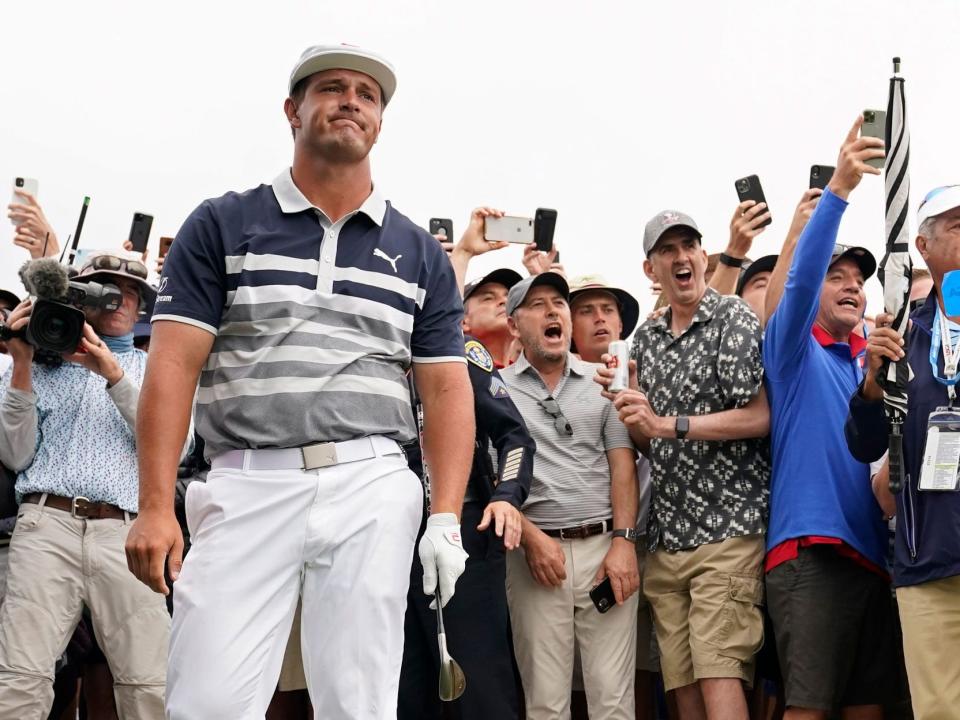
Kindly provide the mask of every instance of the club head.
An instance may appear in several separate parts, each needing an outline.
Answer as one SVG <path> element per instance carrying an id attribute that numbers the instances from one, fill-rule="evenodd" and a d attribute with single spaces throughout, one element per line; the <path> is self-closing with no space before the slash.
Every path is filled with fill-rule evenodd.
<path id="1" fill-rule="evenodd" d="M 449 654 L 446 647 L 445 635 L 439 635 L 441 661 L 439 679 L 439 696 L 441 701 L 448 702 L 455 700 L 462 696 L 465 690 L 466 684 L 465 676 L 461 667 Z"/>

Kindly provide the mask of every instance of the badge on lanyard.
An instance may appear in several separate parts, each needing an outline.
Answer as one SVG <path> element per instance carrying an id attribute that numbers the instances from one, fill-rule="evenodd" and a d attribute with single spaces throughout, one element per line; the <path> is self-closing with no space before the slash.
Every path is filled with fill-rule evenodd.
<path id="1" fill-rule="evenodd" d="M 923 491 L 958 491 L 958 465 L 960 465 L 960 412 L 949 408 L 939 407 L 929 415 L 926 445 L 922 462 L 919 489 Z"/>

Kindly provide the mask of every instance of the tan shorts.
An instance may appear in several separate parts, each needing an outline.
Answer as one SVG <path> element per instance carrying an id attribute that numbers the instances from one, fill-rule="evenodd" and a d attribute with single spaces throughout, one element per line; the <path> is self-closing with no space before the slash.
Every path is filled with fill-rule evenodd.
<path id="1" fill-rule="evenodd" d="M 667 690 L 688 685 L 702 678 L 736 678 L 752 683 L 755 656 L 763 641 L 763 619 L 761 608 L 763 598 L 762 569 L 764 554 L 764 536 L 754 535 L 727 539 L 690 550 L 671 552 L 661 549 L 648 555 L 642 588 L 653 610 L 664 684 Z"/>

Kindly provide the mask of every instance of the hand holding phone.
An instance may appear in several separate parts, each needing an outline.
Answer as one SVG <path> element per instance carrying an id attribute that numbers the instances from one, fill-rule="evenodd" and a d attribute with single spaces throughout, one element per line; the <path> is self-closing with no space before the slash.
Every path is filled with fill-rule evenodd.
<path id="1" fill-rule="evenodd" d="M 764 193 L 761 185 L 758 176 L 754 174 L 739 179 L 735 181 L 735 188 L 741 203 L 747 200 L 752 200 L 757 204 L 766 203 Z M 772 218 L 768 217 L 764 222 L 760 223 L 758 227 L 766 227 L 772 222 Z M 767 210 L 769 214 L 769 206 Z"/>
<path id="2" fill-rule="evenodd" d="M 607 576 L 596 586 L 588 593 L 597 610 L 602 614 L 607 612 L 617 604 L 610 577 Z"/>

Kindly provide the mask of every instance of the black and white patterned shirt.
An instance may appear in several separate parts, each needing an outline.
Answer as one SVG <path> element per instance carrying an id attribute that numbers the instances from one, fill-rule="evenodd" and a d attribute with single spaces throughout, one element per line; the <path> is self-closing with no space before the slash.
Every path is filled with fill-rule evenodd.
<path id="1" fill-rule="evenodd" d="M 641 325 L 634 337 L 632 356 L 637 362 L 640 391 L 646 394 L 655 413 L 661 416 L 706 415 L 745 406 L 762 387 L 761 332 L 757 318 L 742 299 L 707 290 L 688 328 L 677 338 L 670 331 L 671 312 Z M 648 526 L 649 550 L 655 550 L 660 543 L 669 551 L 689 549 L 728 538 L 764 533 L 768 514 L 769 456 L 767 440 L 702 441 L 653 438 L 649 450 L 654 488 Z"/>

